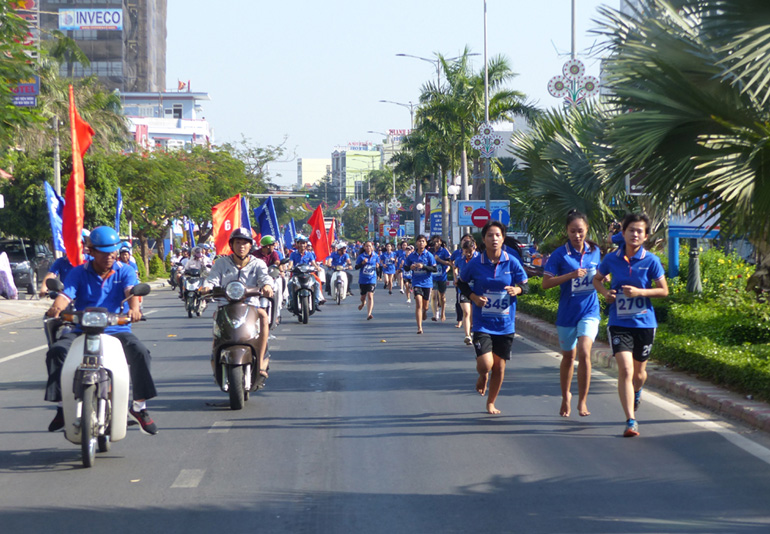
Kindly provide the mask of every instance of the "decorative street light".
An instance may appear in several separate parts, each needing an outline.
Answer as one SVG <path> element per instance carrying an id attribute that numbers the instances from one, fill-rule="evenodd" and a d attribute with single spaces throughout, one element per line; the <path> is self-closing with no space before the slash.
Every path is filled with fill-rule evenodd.
<path id="1" fill-rule="evenodd" d="M 595 95 L 599 92 L 599 82 L 594 76 L 585 76 L 585 65 L 578 59 L 572 58 L 563 65 L 562 75 L 553 76 L 548 84 L 548 90 L 551 95 L 556 98 L 564 98 L 566 106 L 576 107 L 581 105 L 587 97 Z"/>
<path id="2" fill-rule="evenodd" d="M 413 129 L 414 114 L 414 110 L 415 106 L 411 101 L 407 104 L 388 100 L 379 100 L 380 103 L 389 103 L 407 108 L 410 112 L 410 130 Z"/>
<path id="3" fill-rule="evenodd" d="M 407 57 L 417 59 L 428 62 L 435 65 L 437 74 L 437 90 L 440 86 L 441 68 L 441 62 L 439 58 L 431 59 L 413 55 L 401 53 L 396 54 L 396 56 L 401 57 Z M 459 56 L 451 58 L 444 58 L 447 62 L 456 60 L 461 58 L 463 56 Z M 481 55 L 477 53 L 471 53 L 466 56 L 476 56 Z"/>

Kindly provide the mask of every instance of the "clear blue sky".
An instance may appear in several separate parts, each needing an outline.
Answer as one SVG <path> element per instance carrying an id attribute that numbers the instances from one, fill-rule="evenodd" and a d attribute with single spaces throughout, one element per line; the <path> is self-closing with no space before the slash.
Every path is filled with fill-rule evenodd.
<path id="1" fill-rule="evenodd" d="M 337 0 L 232 0 L 218 3 L 210 0 L 168 0 L 167 87 L 175 89 L 177 79 L 191 82 L 193 91 L 208 92 L 213 101 L 205 103 L 205 117 L 214 127 L 216 142 L 238 141 L 242 134 L 261 146 L 278 145 L 286 135 L 289 152 L 305 158 L 328 158 L 336 146 L 355 141 L 381 142 L 382 136 L 366 132 L 409 128 L 409 110 L 398 105 L 379 103 L 382 99 L 405 103 L 417 102 L 422 84 L 436 76 L 435 67 L 424 61 L 396 56 L 397 52 L 434 59 L 436 51 L 448 57 L 456 56 L 467 45 L 472 52 L 483 54 L 483 0 L 360 0 L 356 2 Z M 509 86 L 525 93 L 531 101 L 544 108 L 559 106 L 561 102 L 547 94 L 547 81 L 560 72 L 570 50 L 571 0 L 487 0 L 488 56 L 504 54 L 518 75 Z M 620 0 L 577 0 L 577 50 L 589 74 L 599 77 L 599 59 L 585 56 L 592 46 L 601 42 L 589 31 L 596 28 L 597 8 L 601 3 L 617 8 Z M 272 175 L 281 174 L 280 184 L 296 182 L 296 160 L 271 165 Z M 483 55 L 473 58 L 475 70 L 483 69 Z"/>

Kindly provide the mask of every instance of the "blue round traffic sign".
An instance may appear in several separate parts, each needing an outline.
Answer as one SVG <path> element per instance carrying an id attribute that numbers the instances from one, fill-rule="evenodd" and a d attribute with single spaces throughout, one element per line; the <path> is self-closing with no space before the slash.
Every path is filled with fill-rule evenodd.
<path id="1" fill-rule="evenodd" d="M 497 220 L 503 224 L 507 226 L 510 222 L 510 216 L 508 211 L 503 209 L 498 209 L 491 212 L 491 219 Z"/>

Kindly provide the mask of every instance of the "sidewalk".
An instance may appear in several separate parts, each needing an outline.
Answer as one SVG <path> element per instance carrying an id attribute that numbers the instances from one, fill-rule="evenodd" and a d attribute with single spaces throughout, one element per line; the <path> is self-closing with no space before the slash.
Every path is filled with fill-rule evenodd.
<path id="1" fill-rule="evenodd" d="M 770 404 L 748 399 L 742 395 L 700 380 L 683 372 L 675 371 L 656 365 L 653 360 L 647 368 L 648 375 L 647 384 L 672 395 L 692 401 L 712 411 L 741 421 L 766 432 L 770 432 Z M 534 338 L 560 353 L 556 327 L 548 322 L 517 312 L 516 317 L 516 332 Z M 603 371 L 616 375 L 616 367 L 611 349 L 607 343 L 596 341 L 593 346 L 591 357 L 593 365 Z"/>
<path id="2" fill-rule="evenodd" d="M 50 307 L 53 302 L 51 299 L 47 298 L 24 300 L 8 300 L 0 297 L 0 325 L 35 317 L 42 319 L 45 312 Z M 153 290 L 164 287 L 168 284 L 164 281 L 154 281 L 149 283 Z M 21 294 L 20 297 L 30 297 L 25 294 Z"/>

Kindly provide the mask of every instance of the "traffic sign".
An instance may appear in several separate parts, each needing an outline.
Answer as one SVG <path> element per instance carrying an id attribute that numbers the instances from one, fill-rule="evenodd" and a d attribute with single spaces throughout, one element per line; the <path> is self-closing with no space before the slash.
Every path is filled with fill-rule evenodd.
<path id="1" fill-rule="evenodd" d="M 365 225 L 364 229 L 366 233 L 367 232 L 368 234 L 369 230 L 369 225 L 367 225 L 369 224 Z"/>
<path id="2" fill-rule="evenodd" d="M 479 228 L 483 228 L 490 219 L 490 214 L 485 208 L 479 208 L 474 210 L 471 216 L 472 221 L 474 225 Z"/>
<path id="3" fill-rule="evenodd" d="M 398 231 L 396 228 L 391 227 L 389 230 L 389 234 L 391 237 L 395 237 L 397 235 Z"/>
<path id="4" fill-rule="evenodd" d="M 503 225 L 507 226 L 510 222 L 510 216 L 507 210 L 498 209 L 492 211 L 491 217 L 492 219 L 500 221 Z"/>

